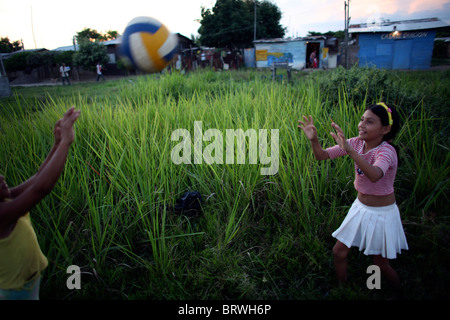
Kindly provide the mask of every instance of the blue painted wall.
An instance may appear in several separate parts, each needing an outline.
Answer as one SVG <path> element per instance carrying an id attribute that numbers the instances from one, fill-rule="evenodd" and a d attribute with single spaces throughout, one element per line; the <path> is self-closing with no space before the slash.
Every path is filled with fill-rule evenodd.
<path id="1" fill-rule="evenodd" d="M 364 66 L 391 69 L 429 69 L 431 63 L 435 34 L 435 30 L 423 30 L 419 31 L 414 31 L 400 32 L 396 37 L 391 33 L 363 33 L 359 34 L 359 52 L 358 57 L 360 66 Z"/>

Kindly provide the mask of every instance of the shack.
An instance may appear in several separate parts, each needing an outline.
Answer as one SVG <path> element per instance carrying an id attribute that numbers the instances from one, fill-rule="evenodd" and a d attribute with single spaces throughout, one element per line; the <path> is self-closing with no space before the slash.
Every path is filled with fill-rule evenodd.
<path id="1" fill-rule="evenodd" d="M 336 68 L 337 49 L 338 43 L 337 39 L 329 39 L 324 36 L 311 36 L 313 37 L 291 38 L 263 39 L 254 41 L 256 66 L 258 68 L 266 68 L 271 67 L 274 63 L 283 62 L 287 62 L 294 69 L 299 69 L 312 68 L 313 66 L 309 61 L 311 53 L 315 51 L 318 61 L 317 68 Z"/>
<path id="2" fill-rule="evenodd" d="M 437 18 L 429 18 L 427 19 L 420 19 L 400 21 L 386 21 L 379 23 L 368 23 L 349 25 L 349 32 L 356 40 L 356 54 L 360 66 L 374 67 L 388 69 L 430 69 L 435 37 L 437 29 L 448 27 L 446 23 Z"/>

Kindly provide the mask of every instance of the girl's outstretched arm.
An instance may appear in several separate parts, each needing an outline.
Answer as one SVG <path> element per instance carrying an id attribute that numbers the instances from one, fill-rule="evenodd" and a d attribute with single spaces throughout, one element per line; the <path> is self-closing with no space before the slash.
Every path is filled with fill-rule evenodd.
<path id="1" fill-rule="evenodd" d="M 12 199 L 17 197 L 35 182 L 36 179 L 52 158 L 60 143 L 61 139 L 61 135 L 59 127 L 62 120 L 56 122 L 54 129 L 54 144 L 43 163 L 41 165 L 37 173 L 24 182 L 19 185 L 15 187 L 10 188 L 10 195 Z"/>
<path id="2" fill-rule="evenodd" d="M 317 131 L 317 130 L 314 125 L 313 120 L 311 115 L 309 115 L 309 120 L 306 116 L 302 116 L 304 121 L 297 120 L 300 125 L 298 125 L 298 128 L 302 130 L 305 134 L 308 139 L 310 140 L 314 156 L 315 156 L 316 160 L 322 160 L 329 159 L 329 155 L 328 154 L 321 146 L 318 140 Z"/>
<path id="3" fill-rule="evenodd" d="M 30 210 L 46 196 L 52 190 L 64 168 L 70 145 L 74 140 L 73 124 L 79 116 L 80 111 L 75 111 L 73 107 L 66 112 L 61 120 L 60 125 L 56 130 L 61 137 L 60 142 L 45 166 L 41 167 L 40 172 L 32 179 L 32 183 L 15 198 L 7 202 L 0 202 L 0 229 L 3 229 L 10 225 L 15 223 L 20 217 Z"/>

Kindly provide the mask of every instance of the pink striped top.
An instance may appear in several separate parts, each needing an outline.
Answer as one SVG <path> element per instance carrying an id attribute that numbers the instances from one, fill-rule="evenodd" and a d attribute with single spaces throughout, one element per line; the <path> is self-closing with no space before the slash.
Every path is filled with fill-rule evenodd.
<path id="1" fill-rule="evenodd" d="M 381 196 L 390 194 L 394 192 L 394 187 L 393 187 L 398 165 L 398 160 L 396 151 L 394 147 L 385 141 L 375 148 L 371 149 L 367 153 L 363 154 L 364 141 L 356 137 L 347 140 L 351 147 L 367 161 L 371 164 L 380 168 L 383 173 L 383 177 L 376 182 L 371 182 L 359 168 L 355 162 L 355 178 L 354 185 L 356 190 L 364 194 Z M 331 159 L 346 155 L 348 154 L 338 145 L 325 149 Z"/>

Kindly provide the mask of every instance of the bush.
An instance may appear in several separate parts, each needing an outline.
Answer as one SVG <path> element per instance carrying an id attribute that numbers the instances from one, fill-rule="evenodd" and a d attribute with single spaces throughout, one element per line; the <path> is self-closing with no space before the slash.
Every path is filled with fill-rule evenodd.
<path id="1" fill-rule="evenodd" d="M 72 65 L 72 58 L 74 54 L 74 51 L 64 51 L 60 52 L 56 51 L 42 51 L 40 52 L 23 52 L 17 53 L 12 56 L 4 61 L 5 68 L 7 72 L 22 71 L 29 71 L 33 68 L 37 68 L 42 66 L 65 63 L 68 65 Z"/>
<path id="2" fill-rule="evenodd" d="M 31 54 L 31 52 L 21 52 L 13 55 L 9 58 L 5 60 L 4 61 L 5 70 L 8 72 L 21 71 L 26 70 L 28 66 L 27 63 L 27 59 Z"/>
<path id="3" fill-rule="evenodd" d="M 327 96 L 330 103 L 336 104 L 344 97 L 340 97 L 340 91 L 344 94 L 346 99 L 356 105 L 361 105 L 375 103 L 380 101 L 384 101 L 399 106 L 406 114 L 410 114 L 420 103 L 424 103 L 430 111 L 431 116 L 438 118 L 446 117 L 448 111 L 446 105 L 450 98 L 449 79 L 450 81 L 450 72 L 440 73 L 436 73 L 432 71 L 399 71 L 355 66 L 347 70 L 341 66 L 335 70 L 326 72 L 319 72 L 314 75 L 314 80 L 319 86 L 322 93 Z"/>
<path id="4" fill-rule="evenodd" d="M 393 84 L 393 82 L 388 75 L 387 71 L 383 69 L 371 68 L 362 68 L 355 66 L 347 70 L 344 67 L 340 66 L 338 68 L 330 73 L 326 72 L 326 77 L 322 72 L 316 80 L 320 88 L 328 97 L 331 102 L 338 103 L 340 98 L 339 95 L 339 91 L 343 89 L 349 101 L 352 101 L 356 104 L 361 104 L 367 100 L 368 102 L 381 100 L 386 93 L 385 90 L 390 88 Z"/>
<path id="5" fill-rule="evenodd" d="M 42 52 L 34 52 L 27 56 L 26 61 L 27 66 L 31 68 L 36 68 L 42 66 L 51 65 L 55 63 L 55 59 L 58 54 L 58 53 L 51 51 L 46 51 Z"/>
<path id="6" fill-rule="evenodd" d="M 69 51 L 59 51 L 57 55 L 55 57 L 54 62 L 59 65 L 63 63 L 64 63 L 67 65 L 72 65 L 73 61 L 73 57 L 75 53 L 75 51 L 71 50 Z"/>

